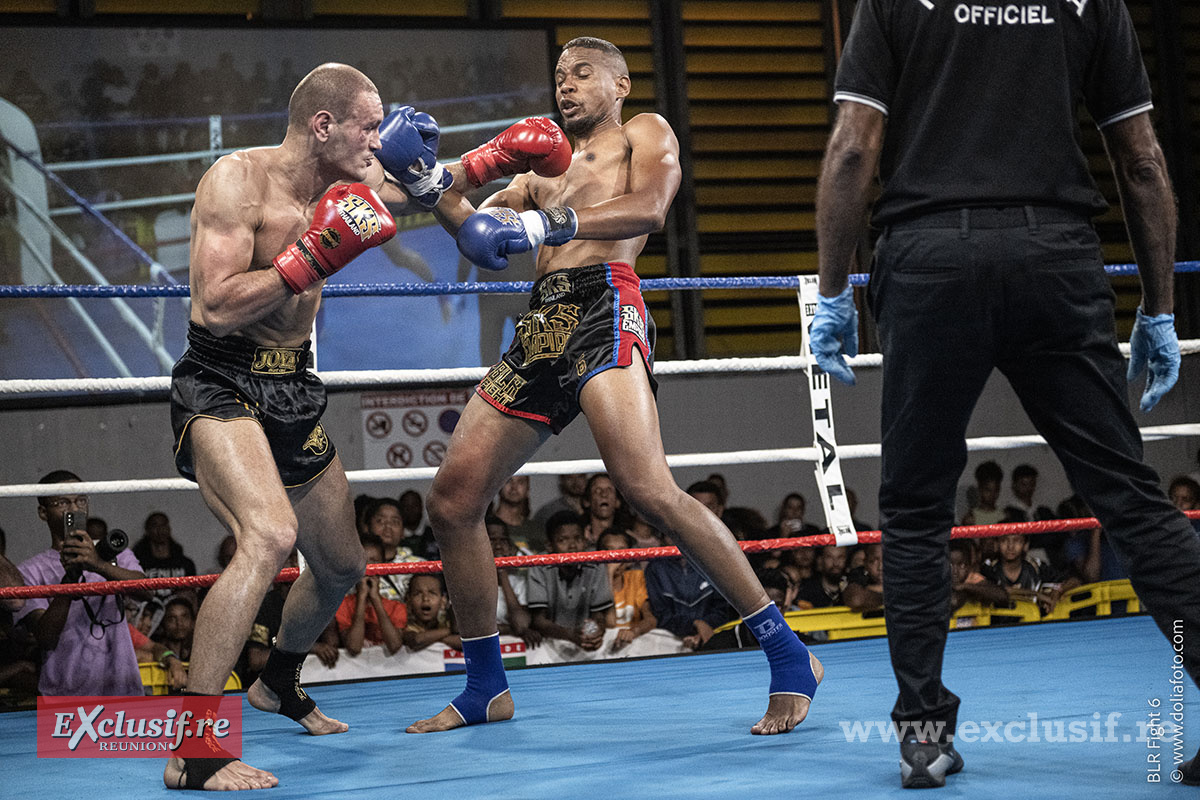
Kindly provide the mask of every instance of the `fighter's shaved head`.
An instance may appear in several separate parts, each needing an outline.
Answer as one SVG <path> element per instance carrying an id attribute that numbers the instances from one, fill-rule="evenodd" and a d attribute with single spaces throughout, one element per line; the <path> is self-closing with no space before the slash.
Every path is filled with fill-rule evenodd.
<path id="1" fill-rule="evenodd" d="M 603 60 L 617 76 L 629 77 L 629 72 L 625 59 L 621 51 L 613 44 L 600 38 L 583 36 L 575 38 L 567 42 L 563 47 L 562 53 L 572 50 L 585 49 L 599 51 L 603 56 Z"/>
<path id="2" fill-rule="evenodd" d="M 293 92 L 288 105 L 288 128 L 304 128 L 316 113 L 323 110 L 329 112 L 335 121 L 341 122 L 348 117 L 357 98 L 364 92 L 378 94 L 378 90 L 370 79 L 360 71 L 348 65 L 331 62 L 317 67 L 301 80 Z"/>

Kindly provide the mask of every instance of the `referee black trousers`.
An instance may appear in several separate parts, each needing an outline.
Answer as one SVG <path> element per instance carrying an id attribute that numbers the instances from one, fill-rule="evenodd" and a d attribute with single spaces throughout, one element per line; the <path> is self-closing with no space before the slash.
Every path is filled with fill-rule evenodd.
<path id="1" fill-rule="evenodd" d="M 891 716 L 904 736 L 908 723 L 945 723 L 917 736 L 953 736 L 960 699 L 942 683 L 942 662 L 951 611 L 948 548 L 956 484 L 967 462 L 965 435 L 970 415 L 994 367 L 1005 374 L 1039 433 L 1051 444 L 1073 486 L 1099 519 L 1143 603 L 1167 637 L 1181 646 L 1184 664 L 1194 681 L 1200 679 L 1200 542 L 1189 521 L 1168 502 L 1155 472 L 1142 462 L 1142 442 L 1128 403 L 1124 360 L 1117 347 L 1114 324 L 1114 296 L 1103 266 L 1098 240 L 1089 220 L 1058 209 L 1018 207 L 941 212 L 888 227 L 878 241 L 868 300 L 878 323 L 883 354 L 881 520 L 883 536 L 884 599 L 890 654 L 900 693 Z"/>

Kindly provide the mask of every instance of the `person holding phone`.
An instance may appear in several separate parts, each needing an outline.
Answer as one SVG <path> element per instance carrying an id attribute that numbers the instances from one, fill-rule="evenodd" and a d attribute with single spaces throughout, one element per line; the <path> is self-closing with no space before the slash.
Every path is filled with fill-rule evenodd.
<path id="1" fill-rule="evenodd" d="M 32 632 L 44 654 L 38 689 L 45 696 L 142 696 L 144 691 L 128 626 L 125 622 L 124 597 L 119 596 L 30 598 L 14 618 Z M 27 585 L 49 585 L 82 580 L 86 582 L 144 579 L 137 557 L 125 548 L 110 562 L 102 561 L 87 530 L 88 496 L 68 491 L 81 478 L 65 470 L 55 470 L 38 481 L 52 486 L 47 495 L 38 497 L 38 517 L 46 523 L 51 535 L 51 547 L 17 565 Z"/>

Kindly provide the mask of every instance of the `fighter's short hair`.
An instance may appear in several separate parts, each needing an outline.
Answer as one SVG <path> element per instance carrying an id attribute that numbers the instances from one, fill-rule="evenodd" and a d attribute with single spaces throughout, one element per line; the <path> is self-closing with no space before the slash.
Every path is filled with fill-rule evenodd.
<path id="1" fill-rule="evenodd" d="M 330 62 L 316 67 L 298 83 L 291 96 L 288 107 L 288 127 L 305 127 L 314 114 L 322 110 L 328 111 L 336 121 L 340 122 L 348 117 L 355 102 L 362 92 L 378 93 L 376 86 L 368 77 L 355 68 L 345 64 Z"/>
<path id="2" fill-rule="evenodd" d="M 623 53 L 612 43 L 596 37 L 582 36 L 568 41 L 562 48 L 563 52 L 573 49 L 589 49 L 599 51 L 605 55 L 608 62 L 620 76 L 629 77 L 629 71 Z"/>

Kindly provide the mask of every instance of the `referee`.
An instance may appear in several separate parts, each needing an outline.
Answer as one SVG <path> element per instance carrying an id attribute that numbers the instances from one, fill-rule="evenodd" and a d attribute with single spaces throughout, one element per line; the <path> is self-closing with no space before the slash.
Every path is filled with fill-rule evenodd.
<path id="1" fill-rule="evenodd" d="M 972 410 L 993 368 L 1004 373 L 1034 424 L 1054 449 L 1074 487 L 1100 520 L 1146 607 L 1166 634 L 1182 619 L 1185 666 L 1195 681 L 1200 675 L 1200 543 L 1189 522 L 1167 501 L 1155 472 L 1143 463 L 1141 437 L 1128 407 L 1126 370 L 1114 333 L 1114 299 L 1090 218 L 1107 210 L 1078 143 L 1077 108 L 1081 100 L 1104 136 L 1144 289 L 1131 341 L 1130 379 L 1149 370 L 1141 407 L 1146 412 L 1175 384 L 1180 360 L 1172 310 L 1176 213 L 1165 163 L 1150 121 L 1151 92 L 1129 13 L 1119 0 L 859 0 L 834 85 L 838 115 L 821 170 L 817 206 L 821 294 L 810 340 L 820 367 L 847 384 L 855 378 L 840 354 L 857 352 L 857 313 L 847 279 L 865 218 L 877 163 L 882 186 L 872 219 L 880 231 L 867 298 L 880 332 L 883 361 L 881 513 L 884 549 L 884 595 L 891 659 L 900 692 L 892 714 L 900 739 L 902 785 L 914 788 L 939 786 L 963 764 L 953 745 L 959 700 L 940 679 L 951 605 L 948 542 L 954 511 L 953 492 L 967 459 L 964 433 Z M 1200 779 L 1196 758 L 1182 768 L 1185 781 Z"/>

